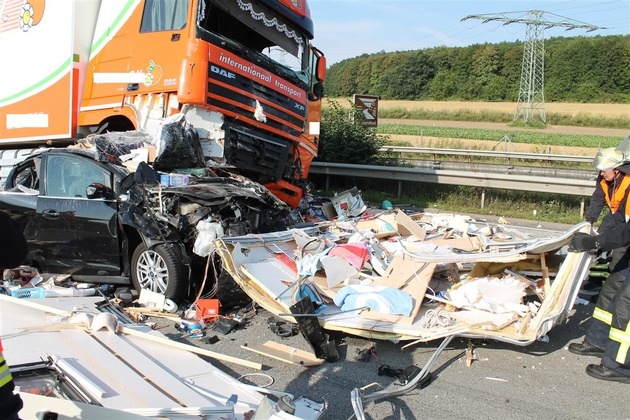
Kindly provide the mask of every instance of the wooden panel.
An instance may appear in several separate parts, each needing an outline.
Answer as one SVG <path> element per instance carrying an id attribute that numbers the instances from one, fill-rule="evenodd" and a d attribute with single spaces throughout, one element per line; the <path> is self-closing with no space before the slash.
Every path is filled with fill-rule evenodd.
<path id="1" fill-rule="evenodd" d="M 266 343 L 252 346 L 247 345 L 241 346 L 241 348 L 279 360 L 290 364 L 307 367 L 322 365 L 326 360 L 316 358 L 314 354 L 298 349 L 268 340 Z"/>

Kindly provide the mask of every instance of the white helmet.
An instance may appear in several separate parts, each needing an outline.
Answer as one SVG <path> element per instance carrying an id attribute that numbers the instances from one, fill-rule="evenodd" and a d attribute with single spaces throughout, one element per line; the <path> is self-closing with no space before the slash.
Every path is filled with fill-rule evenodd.
<path id="1" fill-rule="evenodd" d="M 616 148 L 612 147 L 599 150 L 596 154 L 593 162 L 593 166 L 600 171 L 609 171 L 616 168 L 620 166 L 624 163 L 625 157 L 623 153 Z"/>
<path id="2" fill-rule="evenodd" d="M 620 151 L 626 156 L 630 156 L 630 135 L 629 135 L 615 148 Z"/>

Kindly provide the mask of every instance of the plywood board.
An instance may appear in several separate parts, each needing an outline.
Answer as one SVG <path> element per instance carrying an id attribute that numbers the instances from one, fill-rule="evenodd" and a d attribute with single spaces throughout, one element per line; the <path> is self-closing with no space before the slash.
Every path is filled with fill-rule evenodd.
<path id="1" fill-rule="evenodd" d="M 488 328 L 494 330 L 498 330 L 514 322 L 519 318 L 515 313 L 494 313 L 473 309 L 471 310 L 464 310 L 451 313 L 451 317 L 456 319 L 459 321 L 471 326 Z"/>
<path id="2" fill-rule="evenodd" d="M 426 236 L 426 230 L 420 226 L 417 222 L 403 212 L 402 210 L 396 209 L 395 212 L 395 218 L 398 226 L 398 230 L 401 235 L 405 236 L 411 234 L 418 238 L 420 240 L 424 240 Z"/>
<path id="3" fill-rule="evenodd" d="M 314 366 L 318 366 L 324 363 L 325 359 L 318 359 L 314 354 L 298 349 L 268 340 L 266 343 L 255 345 L 254 346 L 246 345 L 241 346 L 241 348 L 279 360 L 290 364 L 307 367 Z"/>
<path id="4" fill-rule="evenodd" d="M 402 288 L 414 277 L 424 273 L 424 275 L 429 275 L 429 280 L 435 269 L 435 264 L 414 261 L 412 258 L 404 254 L 398 254 L 393 259 L 389 265 L 383 277 L 380 277 L 373 283 L 377 285 L 398 288 Z"/>
<path id="5" fill-rule="evenodd" d="M 412 324 L 417 316 L 423 301 L 428 285 L 431 280 L 436 264 L 430 263 L 422 263 L 414 262 L 407 256 L 402 255 L 397 257 L 402 257 L 384 280 L 375 282 L 378 285 L 387 286 L 390 284 L 398 284 L 405 278 L 404 285 L 400 289 L 410 294 L 413 299 L 413 308 L 411 314 L 408 316 L 385 314 L 371 311 L 364 311 L 360 313 L 360 317 L 373 320 L 380 320 L 395 323 L 399 323 Z"/>
<path id="6" fill-rule="evenodd" d="M 445 239 L 443 238 L 430 240 L 427 242 L 441 246 L 449 247 L 462 250 L 469 251 L 477 251 L 481 249 L 481 245 L 479 239 L 476 237 L 464 237 L 460 238 Z"/>
<path id="7" fill-rule="evenodd" d="M 367 220 L 360 220 L 355 224 L 358 231 L 372 231 L 378 239 L 391 236 L 398 235 L 398 226 L 395 217 L 393 213 L 387 213 L 376 216 L 378 217 Z"/>
<path id="8" fill-rule="evenodd" d="M 327 287 L 330 288 L 340 284 L 349 279 L 357 276 L 359 272 L 355 267 L 341 257 L 335 256 L 322 256 L 320 261 L 325 270 L 327 282 Z"/>

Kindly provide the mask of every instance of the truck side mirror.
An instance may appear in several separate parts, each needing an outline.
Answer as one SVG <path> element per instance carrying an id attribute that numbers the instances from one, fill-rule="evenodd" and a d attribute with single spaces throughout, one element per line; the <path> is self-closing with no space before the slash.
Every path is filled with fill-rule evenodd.
<path id="1" fill-rule="evenodd" d="M 315 79 L 321 83 L 323 83 L 325 79 L 326 69 L 326 59 L 324 55 L 320 50 L 315 47 L 311 45 L 310 48 L 312 56 L 315 58 L 315 70 L 314 68 L 315 75 Z M 311 63 L 312 66 L 312 60 Z"/>
<path id="2" fill-rule="evenodd" d="M 317 58 L 316 71 L 316 78 L 318 81 L 323 83 L 325 79 L 326 71 L 326 58 L 325 56 L 321 56 Z"/>

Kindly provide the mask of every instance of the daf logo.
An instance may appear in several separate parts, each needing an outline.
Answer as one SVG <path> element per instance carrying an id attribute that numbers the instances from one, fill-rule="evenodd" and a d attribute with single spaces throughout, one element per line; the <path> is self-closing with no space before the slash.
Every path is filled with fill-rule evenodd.
<path id="1" fill-rule="evenodd" d="M 304 111 L 305 110 L 305 106 L 298 103 L 295 103 L 294 107 L 298 110 L 300 111 Z"/>
<path id="2" fill-rule="evenodd" d="M 212 73 L 214 73 L 222 76 L 229 79 L 236 79 L 236 75 L 233 73 L 213 65 L 212 64 L 210 68 Z"/>

